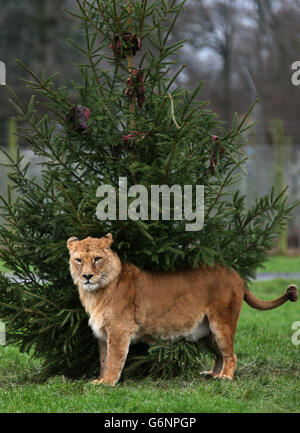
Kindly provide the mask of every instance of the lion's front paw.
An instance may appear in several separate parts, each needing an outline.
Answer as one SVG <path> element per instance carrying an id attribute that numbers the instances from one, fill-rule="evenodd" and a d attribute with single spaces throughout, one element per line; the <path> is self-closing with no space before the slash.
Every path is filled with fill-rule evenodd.
<path id="1" fill-rule="evenodd" d="M 98 378 L 94 380 L 90 383 L 97 385 L 95 384 L 100 384 L 102 380 L 102 378 Z"/>
<path id="2" fill-rule="evenodd" d="M 93 379 L 92 383 L 97 385 L 100 384 L 104 385 L 115 386 L 116 382 L 116 381 L 111 380 L 103 378 L 99 378 L 94 380 Z"/>
<path id="3" fill-rule="evenodd" d="M 232 380 L 233 377 L 228 375 L 222 374 L 216 374 L 218 375 L 214 375 L 213 378 L 215 379 Z"/>

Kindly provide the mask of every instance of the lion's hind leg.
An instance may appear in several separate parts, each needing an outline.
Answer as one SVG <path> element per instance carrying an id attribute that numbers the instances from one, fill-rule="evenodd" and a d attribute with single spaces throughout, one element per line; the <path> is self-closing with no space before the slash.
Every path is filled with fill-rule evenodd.
<path id="1" fill-rule="evenodd" d="M 222 357 L 222 362 L 220 358 L 217 358 L 217 362 L 215 365 L 216 369 L 213 378 L 232 379 L 236 368 L 237 358 L 234 352 L 234 336 L 236 324 L 232 323 L 228 324 L 223 322 L 219 316 L 218 318 L 213 318 L 209 321 L 211 330 L 215 339 L 218 349 Z"/>
<path id="2" fill-rule="evenodd" d="M 210 332 L 210 334 L 203 339 L 206 346 L 214 355 L 215 362 L 213 367 L 212 370 L 207 371 L 203 371 L 199 374 L 207 378 L 212 378 L 220 374 L 221 371 L 223 366 L 223 357 L 219 350 L 217 345 L 215 339 L 214 335 Z"/>
<path id="3" fill-rule="evenodd" d="M 221 355 L 217 359 L 212 374 L 213 378 L 232 379 L 235 371 L 237 360 L 235 353 L 234 355 L 233 339 L 233 335 L 232 331 L 229 326 L 223 325 L 221 326 L 217 323 L 213 323 L 212 326 L 214 334 L 215 340 Z"/>
<path id="4" fill-rule="evenodd" d="M 232 293 L 232 295 L 228 301 L 227 305 L 223 305 L 221 309 L 217 306 L 211 305 L 207 315 L 210 329 L 217 346 L 219 352 L 222 357 L 222 366 L 220 370 L 221 361 L 218 357 L 213 375 L 213 378 L 232 379 L 236 368 L 237 358 L 234 352 L 234 336 L 240 312 L 242 301 L 242 294 Z"/>

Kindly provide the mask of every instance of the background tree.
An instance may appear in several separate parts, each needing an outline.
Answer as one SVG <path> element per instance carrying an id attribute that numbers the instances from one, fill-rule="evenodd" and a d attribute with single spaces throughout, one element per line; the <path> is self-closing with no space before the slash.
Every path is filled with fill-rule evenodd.
<path id="1" fill-rule="evenodd" d="M 0 20 L 0 59 L 5 62 L 7 69 L 7 83 L 17 91 L 21 99 L 30 98 L 30 94 L 19 78 L 28 78 L 26 71 L 21 71 L 15 59 L 22 59 L 33 71 L 38 72 L 43 69 L 47 70 L 49 74 L 60 71 L 59 84 L 63 84 L 73 78 L 77 79 L 79 75 L 76 69 L 72 67 L 72 62 L 80 63 L 81 57 L 79 52 L 75 55 L 70 48 L 66 38 L 71 38 L 77 41 L 80 33 L 72 17 L 62 12 L 64 7 L 74 8 L 74 2 L 70 0 L 55 0 L 48 2 L 44 0 L 26 0 L 21 2 L 17 0 L 0 0 L 1 13 Z M 8 102 L 9 92 L 1 91 L 0 96 L 0 130 L 2 142 L 4 134 L 1 124 L 9 116 L 13 114 L 13 110 Z"/>
<path id="2" fill-rule="evenodd" d="M 299 0 L 256 1 L 222 0 L 187 0 L 185 7 L 170 35 L 174 41 L 184 38 L 189 38 L 184 48 L 177 54 L 179 62 L 187 64 L 186 70 L 178 77 L 180 84 L 188 88 L 194 88 L 200 80 L 205 80 L 206 85 L 202 92 L 203 98 L 211 101 L 212 107 L 229 125 L 235 111 L 245 113 L 254 100 L 245 70 L 246 66 L 255 85 L 262 107 L 261 121 L 269 139 L 273 119 L 281 118 L 287 126 L 294 143 L 299 143 L 300 135 L 297 114 L 299 110 L 298 88 L 291 84 L 291 63 L 298 59 L 300 6 Z M 36 73 L 44 68 L 50 73 L 60 71 L 60 85 L 78 78 L 78 70 L 72 67 L 72 62 L 83 63 L 80 51 L 74 52 L 66 41 L 67 36 L 79 43 L 84 43 L 82 32 L 78 31 L 78 22 L 75 17 L 67 16 L 63 12 L 64 7 L 74 10 L 77 2 L 69 0 L 57 0 L 50 2 L 31 0 L 16 1 L 0 0 L 1 9 L 0 44 L 0 59 L 6 62 L 8 70 L 8 82 L 22 98 L 31 96 L 19 80 L 21 73 L 15 62 L 16 57 L 21 59 Z M 8 92 L 0 91 L 0 125 L 13 112 L 8 110 Z M 2 128 L 3 142 L 5 132 Z M 25 70 L 22 76 L 26 77 Z"/>
<path id="3" fill-rule="evenodd" d="M 186 47 L 179 54 L 180 60 L 188 65 L 181 82 L 189 88 L 193 88 L 200 77 L 205 80 L 206 85 L 202 95 L 211 100 L 213 109 L 225 120 L 232 118 L 234 111 L 245 112 L 252 101 L 252 94 L 245 71 L 246 66 L 256 87 L 262 109 L 262 120 L 265 124 L 266 132 L 270 132 L 273 118 L 280 118 L 288 123 L 294 143 L 299 143 L 299 135 L 297 123 L 297 111 L 296 107 L 299 102 L 297 94 L 300 90 L 291 84 L 291 64 L 298 59 L 299 43 L 299 30 L 300 4 L 298 0 L 259 1 L 253 0 L 242 2 L 238 0 L 227 1 L 219 0 L 205 1 L 188 0 L 172 34 L 174 38 L 189 38 Z"/>
<path id="4" fill-rule="evenodd" d="M 13 100 L 20 122 L 26 122 L 19 135 L 42 160 L 42 183 L 30 177 L 20 155 L 10 161 L 10 178 L 17 193 L 16 201 L 12 202 L 10 189 L 7 198 L 2 197 L 1 214 L 6 223 L 0 227 L 0 253 L 6 267 L 14 273 L 15 279 L 0 273 L 0 317 L 7 322 L 10 341 L 44 359 L 43 377 L 53 374 L 80 375 L 94 374 L 97 363 L 96 344 L 69 273 L 66 240 L 70 237 L 102 236 L 110 230 L 115 238 L 114 247 L 123 261 L 129 261 L 144 269 L 166 270 L 197 266 L 199 262 L 211 265 L 218 263 L 234 268 L 247 280 L 263 262 L 274 240 L 285 224 L 292 206 L 287 206 L 285 191 L 276 196 L 272 193 L 259 199 L 251 209 L 245 211 L 245 198 L 239 194 L 238 182 L 243 171 L 242 132 L 246 129 L 245 120 L 239 121 L 235 115 L 231 130 L 227 130 L 205 103 L 197 99 L 203 83 L 198 84 L 195 90 L 189 92 L 175 83 L 182 68 L 178 65 L 174 74 L 169 70 L 177 65 L 174 57 L 183 42 L 170 42 L 169 38 L 184 5 L 185 1 L 137 0 L 94 1 L 77 0 L 78 11 L 71 11 L 80 21 L 85 44 L 72 43 L 87 60 L 79 66 L 82 80 L 68 88 L 55 86 L 56 75 L 37 74 L 24 65 L 24 69 L 32 78 L 25 83 L 34 94 L 27 106 L 13 93 Z M 203 230 L 195 232 L 185 231 L 186 221 L 145 220 L 101 221 L 96 218 L 97 197 L 96 192 L 101 183 L 117 186 L 119 177 L 126 177 L 129 186 L 142 184 L 150 191 L 151 185 L 205 185 L 205 222 Z M 175 375 L 200 362 L 194 344 L 180 342 L 171 349 L 164 345 L 152 350 L 133 364 L 129 355 L 130 371 L 140 364 L 144 373 Z M 40 106 L 51 114 L 43 114 Z M 171 217 L 175 206 L 171 202 Z"/>
<path id="5" fill-rule="evenodd" d="M 229 120 L 232 113 L 231 102 L 233 66 L 233 56 L 234 42 L 236 37 L 241 31 L 241 26 L 239 22 L 244 11 L 235 0 L 231 0 L 226 2 L 220 1 L 215 1 L 213 9 L 210 1 L 201 0 L 188 2 L 185 19 L 189 21 L 189 26 L 181 26 L 180 21 L 177 25 L 178 32 L 182 33 L 188 38 L 190 46 L 189 52 L 202 51 L 211 52 L 215 54 L 216 63 L 220 63 L 221 86 L 216 86 L 214 95 L 220 108 L 220 113 L 223 119 Z M 194 62 L 195 66 L 194 72 L 196 75 L 195 80 L 197 80 L 197 67 L 200 60 Z"/>

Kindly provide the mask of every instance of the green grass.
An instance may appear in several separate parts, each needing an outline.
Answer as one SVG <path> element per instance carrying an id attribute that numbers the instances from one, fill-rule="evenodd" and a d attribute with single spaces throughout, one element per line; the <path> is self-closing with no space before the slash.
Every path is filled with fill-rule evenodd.
<path id="1" fill-rule="evenodd" d="M 121 383 L 115 388 L 96 386 L 82 380 L 74 381 L 67 380 L 63 377 L 55 377 L 42 384 L 35 383 L 33 379 L 40 366 L 40 362 L 20 353 L 16 348 L 8 346 L 0 346 L 0 412 L 155 412 L 300 412 L 300 346 L 294 346 L 291 341 L 292 332 L 291 328 L 293 321 L 300 321 L 300 305 L 289 302 L 275 310 L 263 312 L 254 310 L 244 303 L 236 335 L 235 351 L 238 358 L 238 367 L 233 381 L 206 380 L 195 374 L 194 378 L 180 378 L 170 381 L 153 381 L 149 379 L 138 381 L 127 380 Z M 255 283 L 251 288 L 257 296 L 266 299 L 280 295 L 291 281 L 275 280 L 266 282 Z M 212 362 L 208 359 L 208 368 Z"/>
<path id="2" fill-rule="evenodd" d="M 257 271 L 264 272 L 300 272 L 300 256 L 293 257 L 277 256 L 271 256 L 268 261 L 267 260 L 264 264 L 264 268 L 257 269 L 259 270 Z"/>

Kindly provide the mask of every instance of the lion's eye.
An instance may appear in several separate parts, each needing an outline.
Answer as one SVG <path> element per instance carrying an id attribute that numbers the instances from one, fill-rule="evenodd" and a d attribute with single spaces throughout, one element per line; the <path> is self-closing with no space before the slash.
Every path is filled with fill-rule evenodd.
<path id="1" fill-rule="evenodd" d="M 75 260 L 77 263 L 81 263 L 81 259 L 79 258 L 75 258 Z"/>
<path id="2" fill-rule="evenodd" d="M 103 257 L 95 257 L 94 261 L 95 263 L 99 262 L 102 258 Z"/>

